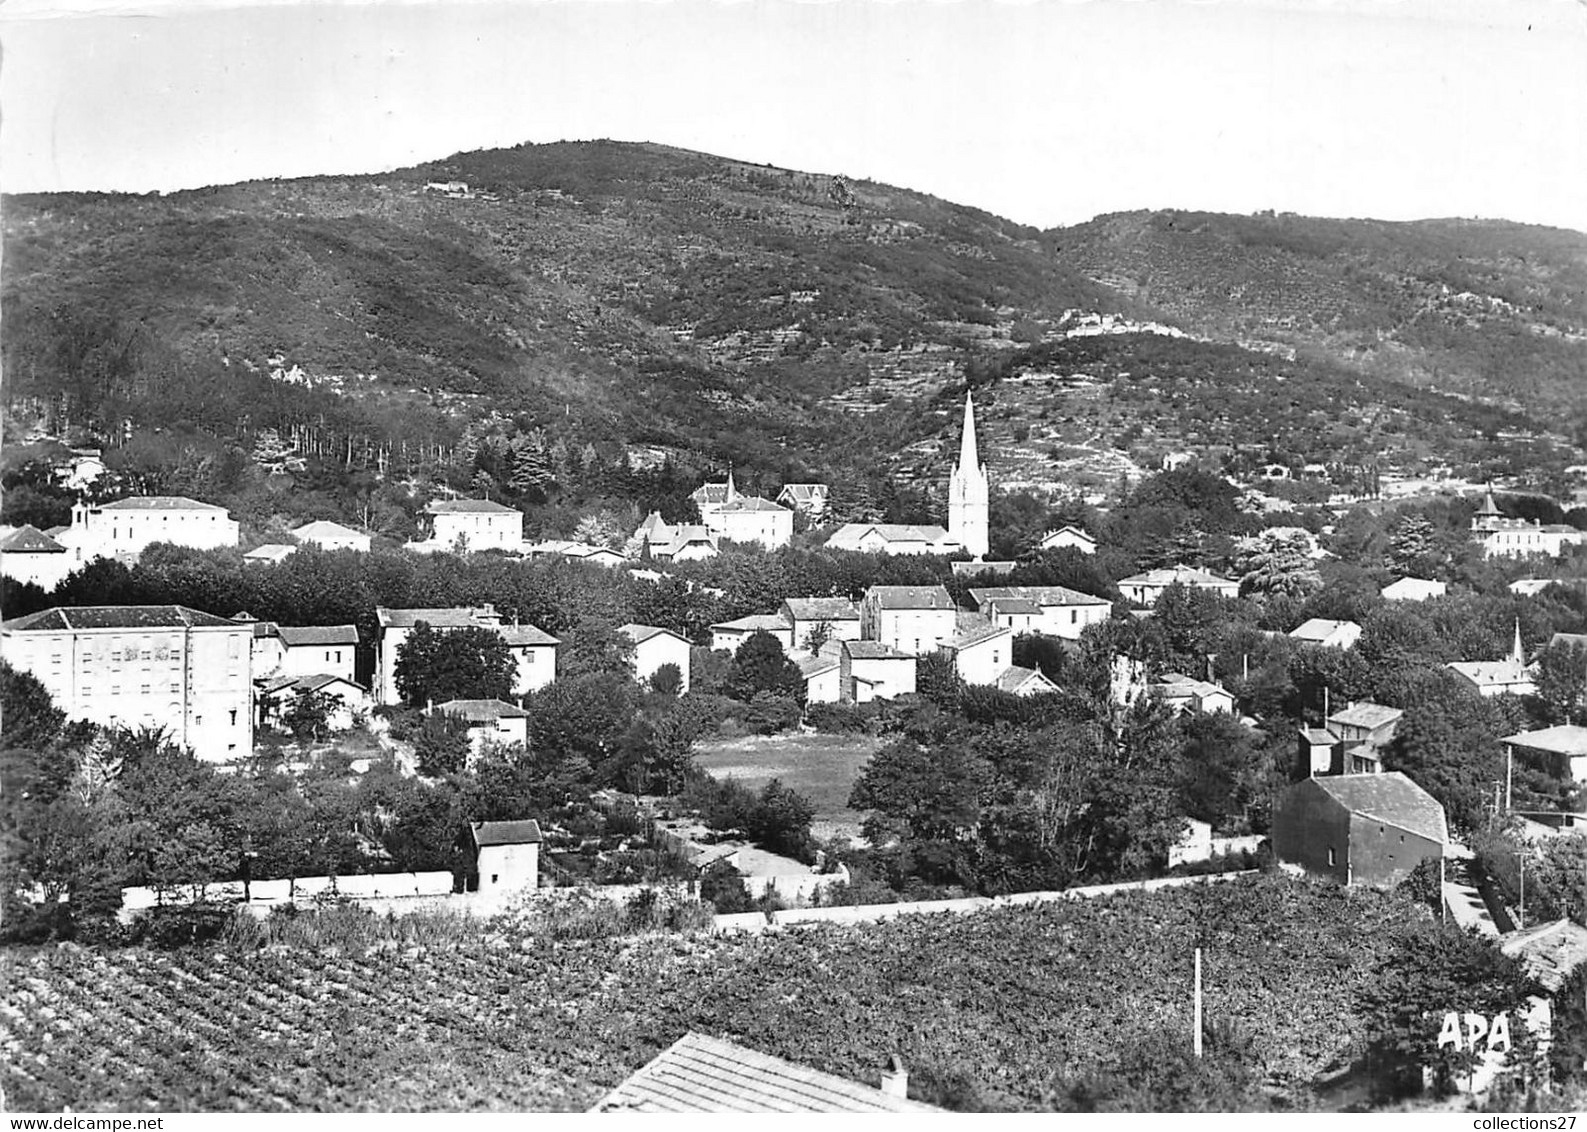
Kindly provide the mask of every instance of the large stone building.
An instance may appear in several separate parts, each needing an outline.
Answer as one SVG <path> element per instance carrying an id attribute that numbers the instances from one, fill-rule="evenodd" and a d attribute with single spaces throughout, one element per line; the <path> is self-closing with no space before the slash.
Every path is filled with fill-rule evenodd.
<path id="1" fill-rule="evenodd" d="M 1449 839 L 1444 807 L 1401 772 L 1382 773 L 1308 778 L 1292 787 L 1279 800 L 1272 819 L 1272 844 L 1278 859 L 1347 885 L 1365 884 L 1388 888 L 1400 883 L 1424 860 L 1441 858 Z"/>
<path id="2" fill-rule="evenodd" d="M 179 605 L 59 607 L 0 623 L 0 657 L 15 668 L 38 678 L 67 718 L 111 726 L 164 728 L 170 739 L 209 761 L 224 761 L 249 755 L 253 744 L 251 648 L 254 624 L 230 620 Z"/>
<path id="3" fill-rule="evenodd" d="M 960 545 L 976 559 L 984 558 L 989 549 L 989 479 L 986 467 L 979 460 L 975 430 L 973 396 L 967 392 L 959 458 L 951 476 L 949 486 L 948 532 L 950 539 Z"/>
<path id="4" fill-rule="evenodd" d="M 82 565 L 81 555 L 31 525 L 25 525 L 19 528 L 0 528 L 0 575 L 22 583 L 35 585 L 48 592 L 53 590 L 73 571 Z"/>
<path id="5" fill-rule="evenodd" d="M 62 545 L 77 552 L 83 559 L 123 556 L 135 558 L 148 546 L 159 541 L 200 549 L 235 547 L 239 541 L 239 525 L 224 508 L 184 497 L 149 496 L 127 498 L 103 504 L 79 503 L 73 507 L 70 527 L 54 537 Z"/>
<path id="6" fill-rule="evenodd" d="M 865 640 L 879 642 L 906 654 L 918 657 L 935 651 L 958 632 L 956 607 L 951 596 L 943 586 L 871 586 L 860 603 L 861 637 Z"/>
<path id="7" fill-rule="evenodd" d="M 1566 546 L 1575 545 L 1587 539 L 1587 532 L 1562 524 L 1543 524 L 1538 521 L 1504 516 L 1497 507 L 1490 491 L 1471 521 L 1471 539 L 1482 546 L 1485 557 L 1525 557 L 1531 555 L 1558 557 Z"/>
<path id="8" fill-rule="evenodd" d="M 700 513 L 702 524 L 713 538 L 741 543 L 757 543 L 768 551 L 788 545 L 793 535 L 793 510 L 758 496 L 748 496 L 738 491 L 731 470 L 724 484 L 705 484 L 691 495 Z"/>
<path id="9" fill-rule="evenodd" d="M 408 549 L 420 551 L 447 551 L 460 550 L 468 552 L 491 550 L 518 552 L 523 548 L 523 514 L 517 510 L 489 500 L 457 499 L 433 501 L 425 508 L 431 522 L 432 536 L 425 542 L 406 544 Z"/>

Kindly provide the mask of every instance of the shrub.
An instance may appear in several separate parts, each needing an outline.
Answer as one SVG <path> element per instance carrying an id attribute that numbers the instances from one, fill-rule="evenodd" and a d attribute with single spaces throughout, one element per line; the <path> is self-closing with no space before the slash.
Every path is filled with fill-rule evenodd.
<path id="1" fill-rule="evenodd" d="M 854 734 L 875 733 L 877 722 L 877 712 L 868 705 L 859 705 L 836 703 L 823 703 L 808 706 L 804 722 L 816 731 L 829 734 Z"/>
<path id="2" fill-rule="evenodd" d="M 730 914 L 755 911 L 757 906 L 750 896 L 742 878 L 730 864 L 723 860 L 718 860 L 706 868 L 701 874 L 699 890 L 701 900 L 711 903 L 718 914 Z"/>

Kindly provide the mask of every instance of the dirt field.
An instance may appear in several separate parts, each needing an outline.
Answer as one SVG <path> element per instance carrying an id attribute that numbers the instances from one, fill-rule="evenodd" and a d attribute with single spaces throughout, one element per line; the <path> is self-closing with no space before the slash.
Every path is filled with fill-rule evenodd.
<path id="1" fill-rule="evenodd" d="M 815 834 L 824 838 L 839 834 L 858 839 L 861 814 L 846 807 L 854 780 L 879 744 L 874 738 L 813 734 L 753 736 L 700 743 L 695 752 L 696 764 L 717 778 L 733 778 L 756 789 L 775 778 L 809 798 L 816 807 Z"/>

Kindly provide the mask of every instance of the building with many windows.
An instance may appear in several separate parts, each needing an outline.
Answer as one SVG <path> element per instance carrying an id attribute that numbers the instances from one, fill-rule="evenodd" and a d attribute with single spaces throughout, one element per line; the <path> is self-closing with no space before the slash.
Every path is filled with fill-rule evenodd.
<path id="1" fill-rule="evenodd" d="M 208 761 L 224 761 L 250 754 L 253 745 L 251 648 L 254 624 L 230 620 L 177 605 L 58 607 L 0 623 L 0 656 L 13 667 L 36 676 L 68 718 L 110 726 L 163 728 L 172 740 Z"/>
<path id="2" fill-rule="evenodd" d="M 55 538 L 61 545 L 77 551 L 84 560 L 102 557 L 137 556 L 148 546 L 159 541 L 200 549 L 238 546 L 240 526 L 223 507 L 176 496 L 128 497 L 104 504 L 79 503 L 73 507 L 71 525 Z"/>

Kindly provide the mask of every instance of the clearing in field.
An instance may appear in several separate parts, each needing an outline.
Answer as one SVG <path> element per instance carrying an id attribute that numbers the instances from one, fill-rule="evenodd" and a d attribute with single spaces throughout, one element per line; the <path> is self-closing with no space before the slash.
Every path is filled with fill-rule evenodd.
<path id="1" fill-rule="evenodd" d="M 878 747 L 878 740 L 868 736 L 817 734 L 796 734 L 712 740 L 696 746 L 695 764 L 717 779 L 732 778 L 756 790 L 775 778 L 810 799 L 816 809 L 815 834 L 821 838 L 840 834 L 856 840 L 863 815 L 846 807 L 856 777 Z"/>

